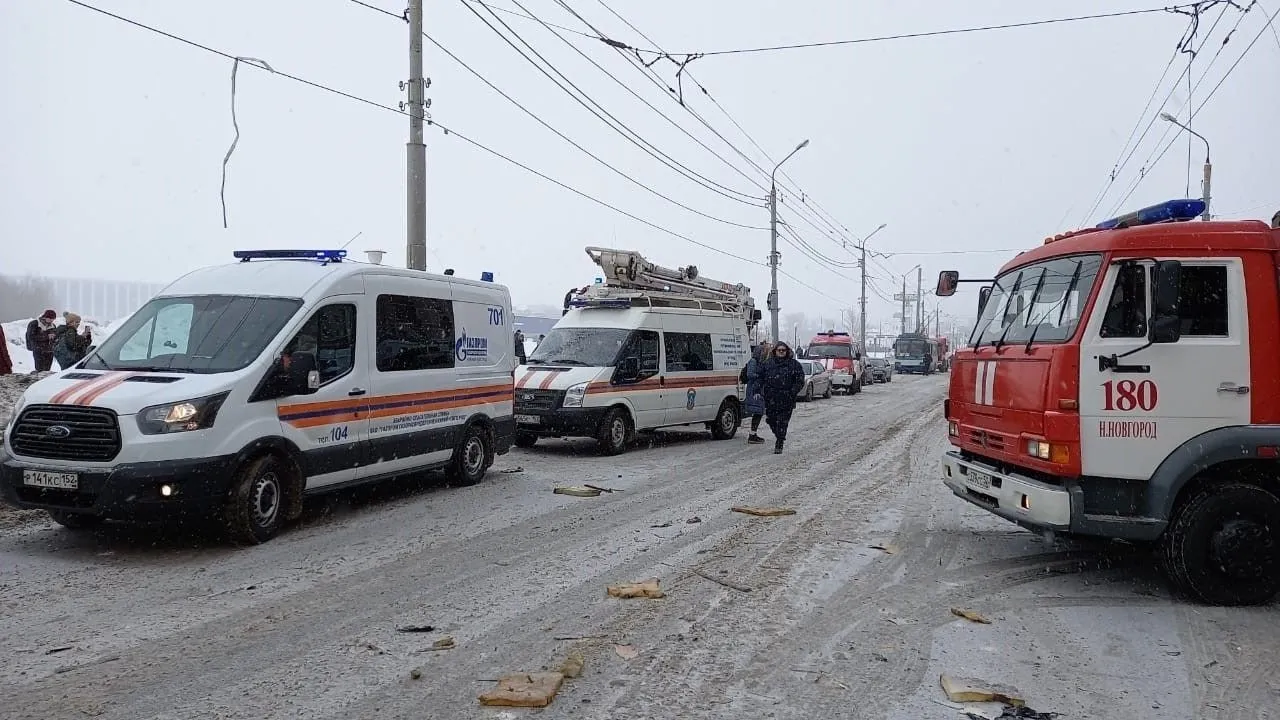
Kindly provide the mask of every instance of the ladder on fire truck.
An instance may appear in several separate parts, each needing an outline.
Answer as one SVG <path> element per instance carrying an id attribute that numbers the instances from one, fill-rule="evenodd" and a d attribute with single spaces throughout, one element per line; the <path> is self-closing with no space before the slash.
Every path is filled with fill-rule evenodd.
<path id="1" fill-rule="evenodd" d="M 586 252 L 601 269 L 603 277 L 572 300 L 571 304 L 578 307 L 600 306 L 621 301 L 633 304 L 637 299 L 649 299 L 648 304 L 653 305 L 653 300 L 673 300 L 678 308 L 690 300 L 710 301 L 696 305 L 704 309 L 713 309 L 740 314 L 750 328 L 760 320 L 748 287 L 740 283 L 733 284 L 702 277 L 694 265 L 676 269 L 667 268 L 649 261 L 636 251 L 587 246 Z"/>

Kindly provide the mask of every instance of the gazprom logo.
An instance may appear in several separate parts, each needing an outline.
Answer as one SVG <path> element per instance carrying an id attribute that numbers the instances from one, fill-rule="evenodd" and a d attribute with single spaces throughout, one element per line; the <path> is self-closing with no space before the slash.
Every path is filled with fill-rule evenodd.
<path id="1" fill-rule="evenodd" d="M 469 337 L 464 328 L 461 335 L 456 341 L 455 346 L 455 355 L 458 361 L 477 360 L 487 359 L 488 351 L 488 339 L 484 337 Z"/>

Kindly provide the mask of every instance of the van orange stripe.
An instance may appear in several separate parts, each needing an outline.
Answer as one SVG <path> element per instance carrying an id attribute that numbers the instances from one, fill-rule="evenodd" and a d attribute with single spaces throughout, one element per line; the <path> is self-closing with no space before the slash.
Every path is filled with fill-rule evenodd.
<path id="1" fill-rule="evenodd" d="M 309 403 L 301 403 L 279 407 L 278 415 L 288 415 L 303 412 L 317 412 L 327 410 L 339 411 L 345 409 L 357 410 L 370 405 L 392 402 L 408 402 L 454 396 L 464 393 L 475 393 L 496 392 L 504 390 L 514 390 L 506 383 L 470 388 L 458 388 L 427 392 L 359 398 L 347 400 L 325 401 Z"/>
<path id="2" fill-rule="evenodd" d="M 52 404 L 64 404 L 71 396 L 96 384 L 106 382 L 116 375 L 116 373 L 108 372 L 90 379 L 77 381 L 67 388 L 57 393 L 51 397 L 49 402 Z"/>
<path id="3" fill-rule="evenodd" d="M 121 373 L 119 376 L 106 383 L 101 384 L 79 396 L 73 404 L 84 406 L 90 405 L 103 395 L 121 384 L 134 375 L 131 373 Z"/>
<path id="4" fill-rule="evenodd" d="M 539 384 L 538 389 L 543 390 L 548 389 L 553 382 L 557 379 L 559 373 L 548 373 L 546 378 Z"/>
<path id="5" fill-rule="evenodd" d="M 528 381 L 536 374 L 536 371 L 530 370 L 516 383 L 515 388 L 523 388 Z"/>

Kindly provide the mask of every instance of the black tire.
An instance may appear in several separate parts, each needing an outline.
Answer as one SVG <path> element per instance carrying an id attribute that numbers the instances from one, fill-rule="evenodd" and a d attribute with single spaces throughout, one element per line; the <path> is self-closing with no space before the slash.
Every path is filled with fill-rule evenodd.
<path id="1" fill-rule="evenodd" d="M 716 440 L 730 440 L 735 436 L 741 424 L 741 410 L 736 402 L 724 400 L 719 408 L 716 418 L 710 425 L 712 437 Z"/>
<path id="2" fill-rule="evenodd" d="M 268 541 L 277 534 L 283 523 L 286 510 L 286 479 L 284 466 L 274 456 L 266 455 L 254 460 L 241 468 L 235 475 L 223 507 L 223 518 L 224 530 L 230 541 L 240 545 L 255 545 Z"/>
<path id="3" fill-rule="evenodd" d="M 811 382 L 807 387 L 806 394 L 803 401 L 812 403 L 815 397 L 814 389 Z"/>
<path id="4" fill-rule="evenodd" d="M 1166 572 L 1179 592 L 1206 604 L 1229 606 L 1256 605 L 1268 602 L 1280 592 L 1280 497 L 1256 485 L 1231 483 L 1203 487 L 1179 506 L 1162 539 L 1160 551 Z"/>
<path id="5" fill-rule="evenodd" d="M 862 377 L 854 377 L 850 386 L 849 394 L 860 394 L 863 388 Z"/>
<path id="6" fill-rule="evenodd" d="M 102 524 L 105 520 L 101 516 L 53 510 L 47 511 L 54 522 L 69 529 L 78 530 L 92 529 Z"/>
<path id="7" fill-rule="evenodd" d="M 621 408 L 613 408 L 606 414 L 599 427 L 597 434 L 597 439 L 601 454 L 608 456 L 613 456 L 621 454 L 626 450 L 631 434 L 631 423 L 626 411 Z"/>
<path id="8" fill-rule="evenodd" d="M 489 466 L 490 451 L 488 435 L 479 425 L 471 425 L 466 428 L 450 462 L 448 469 L 449 484 L 455 487 L 465 487 L 475 485 L 482 481 Z"/>
<path id="9" fill-rule="evenodd" d="M 833 393 L 832 385 L 829 381 L 826 389 L 822 397 L 825 399 L 831 398 Z"/>
<path id="10" fill-rule="evenodd" d="M 516 432 L 514 443 L 516 447 L 527 449 L 535 446 L 539 439 L 539 437 L 532 433 Z"/>

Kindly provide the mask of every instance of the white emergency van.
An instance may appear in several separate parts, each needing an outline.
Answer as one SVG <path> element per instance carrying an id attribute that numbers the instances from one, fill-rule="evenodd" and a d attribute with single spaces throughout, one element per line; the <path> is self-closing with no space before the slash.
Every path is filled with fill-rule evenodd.
<path id="1" fill-rule="evenodd" d="M 510 293 L 487 273 L 478 281 L 345 260 L 346 251 L 236 251 L 239 262 L 195 271 L 177 280 L 144 305 L 76 366 L 35 383 L 25 392 L 5 432 L 0 461 L 0 498 L 17 507 L 45 509 L 65 527 L 86 527 L 107 519 L 136 520 L 183 514 L 220 518 L 233 542 L 255 543 L 267 540 L 301 511 L 303 495 L 433 468 L 448 468 L 455 485 L 479 483 L 496 454 L 507 453 L 514 437 L 512 385 L 515 364 Z"/>
<path id="2" fill-rule="evenodd" d="M 637 432 L 676 426 L 705 425 L 716 439 L 732 439 L 741 423 L 743 387 L 739 377 L 749 357 L 749 332 L 760 319 L 748 287 L 701 278 L 695 266 L 674 270 L 653 264 L 634 251 L 589 247 L 586 252 L 604 273 L 594 285 L 569 300 L 569 309 L 515 375 L 516 445 L 532 447 L 540 437 L 596 437 L 604 454 L 621 454 Z"/>

